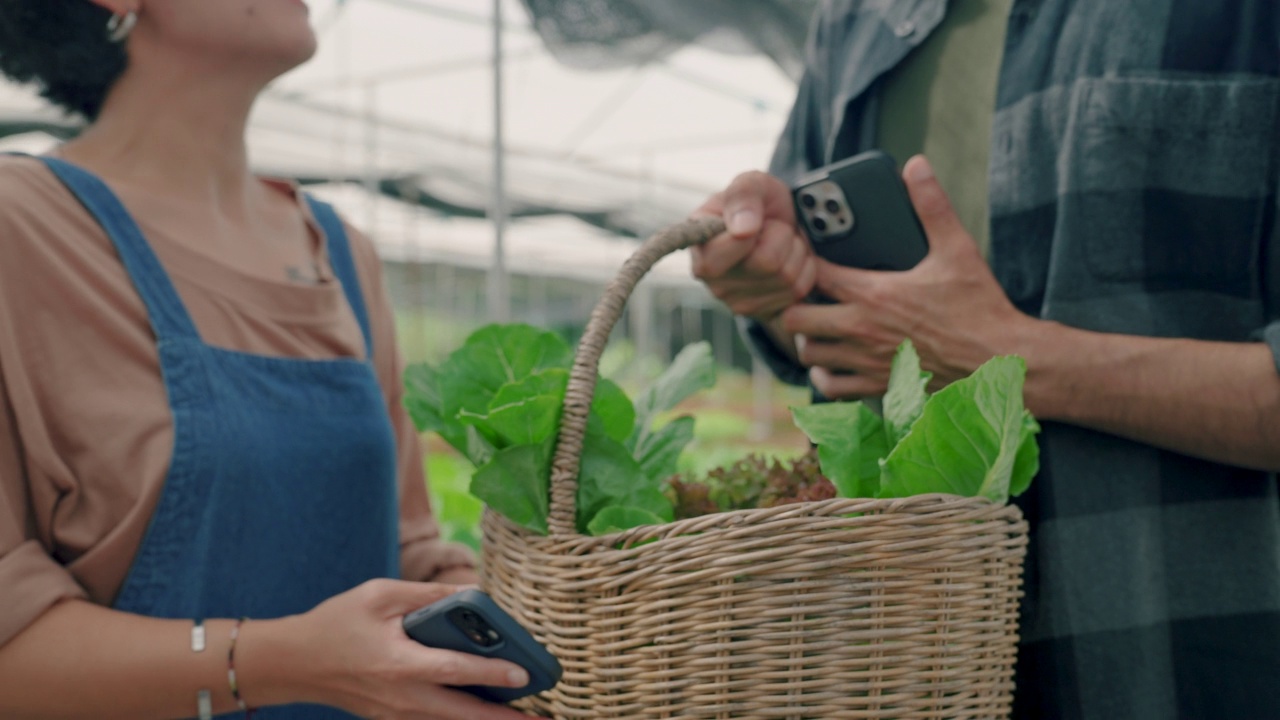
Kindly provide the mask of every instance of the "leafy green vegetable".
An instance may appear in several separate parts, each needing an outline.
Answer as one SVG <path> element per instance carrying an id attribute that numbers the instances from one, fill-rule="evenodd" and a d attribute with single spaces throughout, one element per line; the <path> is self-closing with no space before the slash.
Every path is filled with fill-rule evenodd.
<path id="1" fill-rule="evenodd" d="M 777 507 L 781 505 L 830 499 L 837 496 L 837 489 L 830 480 L 821 474 L 816 450 L 784 461 L 753 453 L 729 465 L 711 469 L 701 478 L 683 474 L 670 479 L 666 492 L 675 506 L 677 520 L 740 509 Z"/>
<path id="2" fill-rule="evenodd" d="M 884 421 L 889 448 L 896 445 L 907 433 L 922 413 L 928 396 L 926 387 L 933 374 L 921 370 L 919 356 L 908 338 L 899 347 L 892 364 L 889 386 L 884 398 Z"/>
<path id="3" fill-rule="evenodd" d="M 488 464 L 498 450 L 498 446 L 487 438 L 477 427 L 469 426 L 464 429 L 465 438 L 464 453 L 476 468 Z"/>
<path id="4" fill-rule="evenodd" d="M 644 525 L 658 525 L 669 521 L 642 509 L 630 507 L 616 506 L 609 506 L 596 515 L 589 524 L 587 529 L 589 534 L 596 536 L 609 534 Z"/>
<path id="5" fill-rule="evenodd" d="M 591 519 L 608 507 L 617 506 L 636 508 L 653 514 L 668 522 L 674 518 L 671 502 L 662 492 L 659 484 L 651 481 L 646 477 L 640 465 L 624 445 L 610 438 L 588 431 L 582 457 L 577 498 L 579 530 L 585 532 L 589 529 Z"/>
<path id="6" fill-rule="evenodd" d="M 818 447 L 818 454 L 823 474 L 829 478 L 843 497 L 875 497 L 879 490 L 881 470 L 879 460 L 888 454 L 889 442 L 886 436 L 885 422 L 863 403 L 826 403 L 805 407 L 792 408 L 794 422 Z"/>
<path id="7" fill-rule="evenodd" d="M 902 497 L 926 493 L 948 493 L 967 496 L 983 496 L 1000 503 L 1026 490 L 1038 470 L 1039 452 L 1035 437 L 1040 427 L 1023 406 L 1022 395 L 1026 369 L 1020 357 L 993 358 L 971 375 L 930 396 L 925 388 L 932 375 L 921 370 L 919 359 L 910 341 L 904 341 L 894 359 L 883 421 L 863 403 L 835 403 L 792 409 L 795 422 L 817 446 L 822 470 L 843 497 Z"/>
<path id="8" fill-rule="evenodd" d="M 459 413 L 462 422 L 488 426 L 508 445 L 534 445 L 542 443 L 556 432 L 569 374 L 565 369 L 550 369 L 537 372 L 521 380 L 503 385 L 492 397 L 486 415 L 476 415 L 464 410 Z"/>
<path id="9" fill-rule="evenodd" d="M 442 406 L 443 401 L 439 389 L 439 373 L 436 369 L 424 363 L 411 366 L 405 371 L 405 406 L 416 426 L 420 432 L 437 432 L 453 447 L 466 454 L 467 441 L 465 428 L 455 425 L 451 417 L 445 418 Z"/>
<path id="10" fill-rule="evenodd" d="M 583 443 L 578 484 L 576 526 L 581 533 L 606 534 L 641 525 L 670 522 L 675 516 L 674 498 L 683 514 L 817 500 L 837 492 L 845 497 L 891 497 L 934 492 L 981 495 L 1001 503 L 1025 490 L 1039 467 L 1038 425 L 1022 405 L 1025 364 L 1018 358 L 997 358 L 931 397 L 926 390 L 930 379 L 909 341 L 903 343 L 894 361 L 883 419 L 862 403 L 834 403 L 792 410 L 796 423 L 817 446 L 817 465 L 811 456 L 789 466 L 754 458 L 711 472 L 705 484 L 674 479 L 681 454 L 695 436 L 693 418 L 682 417 L 655 428 L 655 421 L 691 395 L 714 384 L 714 363 L 707 342 L 687 347 L 633 404 L 620 387 L 607 380 L 598 380 Z M 406 406 L 420 430 L 437 432 L 474 463 L 470 492 L 511 521 L 536 532 L 547 533 L 551 458 L 559 427 L 573 351 L 557 335 L 524 325 L 493 325 L 477 331 L 438 368 L 418 364 L 405 372 Z"/>
<path id="11" fill-rule="evenodd" d="M 539 371 L 517 382 L 509 383 L 501 387 L 491 400 L 487 414 L 479 415 L 465 410 L 459 411 L 459 420 L 496 432 L 508 444 L 536 444 L 555 434 L 559 425 L 569 374 L 568 370 L 558 368 Z M 624 391 L 614 383 L 605 379 L 599 379 L 591 405 L 605 433 L 614 439 L 624 440 L 631 434 L 634 417 L 634 409 Z"/>
<path id="12" fill-rule="evenodd" d="M 759 455 L 749 455 L 730 464 L 714 468 L 708 471 L 703 482 L 709 487 L 709 498 L 720 511 L 728 511 L 759 507 L 760 498 L 765 488 L 770 482 L 771 471 L 778 463 Z"/>
<path id="13" fill-rule="evenodd" d="M 557 335 L 525 325 L 490 325 L 478 330 L 469 337 L 463 347 L 452 354 L 439 368 L 440 417 L 451 418 L 464 411 L 477 415 L 485 415 L 494 396 L 505 384 L 521 381 L 540 369 L 569 368 L 572 361 L 572 349 Z"/>
<path id="14" fill-rule="evenodd" d="M 701 390 L 711 388 L 715 383 L 715 367 L 710 345 L 705 341 L 686 346 L 673 360 L 670 366 L 656 379 L 652 385 L 638 396 L 635 403 L 635 429 L 628 443 L 629 448 L 642 455 L 656 415 L 673 408 L 682 401 Z"/>
<path id="15" fill-rule="evenodd" d="M 601 418 L 604 431 L 610 437 L 620 442 L 625 441 L 632 433 L 636 418 L 636 411 L 626 394 L 617 384 L 601 377 L 597 382 L 593 398 L 592 407 L 597 416 Z"/>
<path id="16" fill-rule="evenodd" d="M 475 464 L 470 491 L 496 511 L 524 527 L 546 533 L 550 463 L 561 417 L 573 352 L 559 336 L 524 325 L 491 325 L 477 331 L 438 368 L 416 364 L 405 373 L 406 405 L 420 430 L 437 432 Z M 647 394 L 643 420 L 623 390 L 610 380 L 598 379 L 583 447 L 577 524 L 580 530 L 590 529 L 592 519 L 604 510 L 616 507 L 595 527 L 621 529 L 618 523 L 674 517 L 671 503 L 662 492 L 662 472 L 673 473 L 679 455 L 692 436 L 692 420 L 676 421 L 655 434 L 650 427 L 653 416 L 707 385 L 705 374 L 713 370 L 709 348 L 681 354 L 681 360 L 660 377 L 654 389 Z M 625 443 L 643 435 L 640 452 L 633 453 Z"/>
<path id="17" fill-rule="evenodd" d="M 635 451 L 645 476 L 652 482 L 659 482 L 675 474 L 678 470 L 678 461 L 681 454 L 694 437 L 695 419 L 687 416 L 678 418 L 668 423 L 658 430 L 648 435 L 643 445 Z"/>
<path id="18" fill-rule="evenodd" d="M 968 496 L 983 496 L 999 503 L 1007 502 L 1011 489 L 1025 488 L 1034 470 L 1027 455 L 1018 470 L 1026 476 L 1014 480 L 1016 460 L 1033 425 L 1023 405 L 1022 392 L 1026 370 L 1025 361 L 1015 357 L 999 357 L 987 362 L 969 377 L 952 383 L 929 399 L 921 416 L 908 434 L 889 454 L 883 463 L 880 497 L 903 497 L 923 493 L 942 492 Z"/>
<path id="19" fill-rule="evenodd" d="M 1028 489 L 1039 468 L 1039 447 L 1036 436 L 1041 430 L 1040 425 L 1029 412 L 1025 412 L 1022 445 L 1019 447 L 1010 484 L 1009 492 L 1010 496 L 1019 496 Z"/>
<path id="20" fill-rule="evenodd" d="M 549 499 L 549 473 L 550 443 L 537 446 L 516 446 L 500 450 L 491 461 L 475 472 L 470 487 L 472 494 L 518 525 L 543 534 L 548 532 L 547 520 Z"/>

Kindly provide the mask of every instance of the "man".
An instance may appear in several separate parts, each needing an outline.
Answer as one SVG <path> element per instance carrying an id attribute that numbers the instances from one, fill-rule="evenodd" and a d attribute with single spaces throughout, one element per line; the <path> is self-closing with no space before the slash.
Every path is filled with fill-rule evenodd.
<path id="1" fill-rule="evenodd" d="M 909 336 L 939 383 L 955 381 L 994 355 L 1019 354 L 1028 361 L 1027 405 L 1043 424 L 1041 475 L 1019 502 L 1032 525 L 1014 715 L 1031 718 L 1280 718 L 1280 509 L 1275 472 L 1280 468 L 1280 242 L 1276 211 L 1280 156 L 1280 10 L 1274 0 L 863 0 L 828 0 L 814 19 L 805 77 L 770 171 L 742 175 L 701 209 L 724 217 L 730 231 L 695 252 L 694 271 L 744 321 L 756 346 L 784 380 L 807 381 L 826 398 L 854 399 L 883 393 L 894 348 Z M 814 258 L 796 225 L 787 185 L 802 173 L 873 147 L 909 158 L 903 176 L 932 247 L 926 260 L 909 273 L 880 273 L 833 266 Z M 839 303 L 819 306 L 799 302 L 815 287 Z"/>

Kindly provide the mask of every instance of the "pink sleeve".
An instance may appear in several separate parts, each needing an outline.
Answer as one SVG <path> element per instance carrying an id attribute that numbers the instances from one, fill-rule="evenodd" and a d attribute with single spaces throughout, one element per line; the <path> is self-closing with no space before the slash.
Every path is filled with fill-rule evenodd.
<path id="1" fill-rule="evenodd" d="M 403 404 L 403 379 L 404 363 L 396 343 L 394 313 L 386 289 L 379 260 L 370 241 L 348 225 L 348 231 L 366 299 L 373 336 L 374 362 L 389 410 L 397 442 L 400 489 L 401 576 L 408 580 L 430 580 L 444 570 L 462 567 L 474 567 L 475 559 L 468 548 L 441 540 L 439 527 L 433 515 L 428 497 L 420 437 Z"/>
<path id="2" fill-rule="evenodd" d="M 38 541 L 30 498 L 21 461 L 23 454 L 3 378 L 0 375 L 0 609 L 0 647 L 19 634 L 49 608 L 63 599 L 86 597 L 86 592 L 72 577 L 68 571 L 50 556 L 46 548 Z M 4 342 L 4 321 L 0 318 L 0 342 Z"/>

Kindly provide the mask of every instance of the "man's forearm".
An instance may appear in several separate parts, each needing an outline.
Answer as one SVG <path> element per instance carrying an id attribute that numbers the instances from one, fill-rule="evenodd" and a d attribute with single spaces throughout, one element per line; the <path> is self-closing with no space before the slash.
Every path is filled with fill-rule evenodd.
<path id="1" fill-rule="evenodd" d="M 1230 343 L 1142 337 L 1091 332 L 1036 320 L 1020 344 L 1029 366 L 1026 390 L 1028 407 L 1039 419 L 1058 421 L 1098 430 L 1186 454 L 1232 465 L 1275 471 L 1280 470 L 1280 379 L 1270 347 L 1261 343 Z"/>

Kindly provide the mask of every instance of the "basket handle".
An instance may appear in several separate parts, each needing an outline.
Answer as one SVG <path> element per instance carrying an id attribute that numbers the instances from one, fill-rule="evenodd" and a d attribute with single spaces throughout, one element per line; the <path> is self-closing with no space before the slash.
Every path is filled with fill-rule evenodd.
<path id="1" fill-rule="evenodd" d="M 549 530 L 553 536 L 576 535 L 576 499 L 582 447 L 590 408 L 595 390 L 599 361 L 612 330 L 640 279 L 662 258 L 679 250 L 702 244 L 725 231 L 725 225 L 720 218 L 699 218 L 683 222 L 656 233 L 643 243 L 624 264 L 594 309 L 577 349 L 566 393 L 555 452 L 553 457 L 550 482 Z"/>

